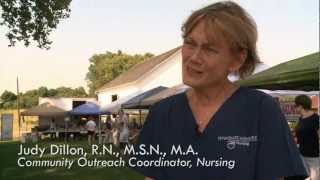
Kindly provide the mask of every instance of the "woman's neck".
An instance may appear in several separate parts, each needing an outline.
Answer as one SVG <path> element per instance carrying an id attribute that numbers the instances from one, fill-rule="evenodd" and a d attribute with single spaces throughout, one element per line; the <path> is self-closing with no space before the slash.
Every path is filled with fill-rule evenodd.
<path id="1" fill-rule="evenodd" d="M 301 113 L 301 117 L 303 118 L 307 118 L 313 115 L 315 113 L 311 110 L 302 110 Z"/>
<path id="2" fill-rule="evenodd" d="M 237 89 L 237 85 L 234 84 L 229 81 L 225 81 L 227 82 L 223 82 L 218 85 L 213 86 L 209 87 L 195 88 L 191 89 L 190 94 L 193 98 L 194 99 L 196 99 L 197 103 L 201 104 L 202 105 L 209 105 L 209 104 L 214 102 L 218 100 L 216 99 L 223 99 L 229 95 L 227 94 L 232 94 L 233 91 Z"/>

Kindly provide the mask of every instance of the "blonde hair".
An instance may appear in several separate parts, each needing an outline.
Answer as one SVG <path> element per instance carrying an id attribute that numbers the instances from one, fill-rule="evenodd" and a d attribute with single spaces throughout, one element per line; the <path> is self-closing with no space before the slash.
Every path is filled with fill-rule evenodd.
<path id="1" fill-rule="evenodd" d="M 225 40 L 233 52 L 245 50 L 247 52 L 247 56 L 244 62 L 237 72 L 234 72 L 242 78 L 242 79 L 249 75 L 254 71 L 256 64 L 260 62 L 257 52 L 256 44 L 258 35 L 256 26 L 255 22 L 247 12 L 241 7 L 237 4 L 233 2 L 229 1 L 225 1 L 216 3 L 210 5 L 193 12 L 182 26 L 183 38 L 187 36 L 200 21 L 204 21 L 206 28 L 206 35 L 210 43 L 222 42 L 220 40 Z M 214 32 L 214 38 L 213 35 L 213 30 Z"/>

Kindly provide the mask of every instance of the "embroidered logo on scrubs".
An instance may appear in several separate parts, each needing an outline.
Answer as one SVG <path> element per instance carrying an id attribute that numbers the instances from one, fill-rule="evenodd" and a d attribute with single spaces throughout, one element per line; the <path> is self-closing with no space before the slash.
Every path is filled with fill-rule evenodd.
<path id="1" fill-rule="evenodd" d="M 231 141 L 227 142 L 227 148 L 231 150 L 235 148 L 236 147 L 236 143 L 234 141 Z"/>
<path id="2" fill-rule="evenodd" d="M 243 146 L 247 146 L 249 147 L 251 142 L 257 142 L 257 136 L 219 136 L 218 139 L 218 141 L 222 141 L 226 142 L 226 147 L 230 150 L 231 150 L 235 149 L 237 145 Z"/>

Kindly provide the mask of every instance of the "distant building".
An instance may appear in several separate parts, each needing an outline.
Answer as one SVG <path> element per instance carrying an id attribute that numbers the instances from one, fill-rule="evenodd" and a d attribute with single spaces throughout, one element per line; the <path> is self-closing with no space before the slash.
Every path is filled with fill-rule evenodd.
<path id="1" fill-rule="evenodd" d="M 99 103 L 103 106 L 108 104 L 120 98 L 122 98 L 138 92 L 143 92 L 159 86 L 170 87 L 182 83 L 181 70 L 181 48 L 177 47 L 169 51 L 157 56 L 151 58 L 145 61 L 134 66 L 110 82 L 104 85 L 96 91 L 98 98 Z"/>
<path id="2" fill-rule="evenodd" d="M 97 102 L 95 98 L 70 98 L 58 97 L 60 98 L 52 97 L 39 97 L 39 105 L 46 103 L 48 103 L 52 105 L 57 107 L 66 111 L 69 111 L 78 106 L 86 103 L 87 102 Z"/>

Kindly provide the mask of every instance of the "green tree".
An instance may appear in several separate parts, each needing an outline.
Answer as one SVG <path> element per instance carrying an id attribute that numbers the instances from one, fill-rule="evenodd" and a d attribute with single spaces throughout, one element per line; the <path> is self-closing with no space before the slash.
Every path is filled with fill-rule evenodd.
<path id="1" fill-rule="evenodd" d="M 17 104 L 16 105 L 16 100 L 12 101 L 5 102 L 0 106 L 4 109 L 9 109 L 16 108 Z"/>
<path id="2" fill-rule="evenodd" d="M 48 97 L 53 97 L 57 95 L 58 91 L 55 89 L 49 89 L 48 92 Z"/>
<path id="3" fill-rule="evenodd" d="M 2 93 L 1 97 L 0 108 L 9 109 L 7 108 L 12 108 L 16 107 L 16 102 L 17 98 L 16 94 L 15 94 L 12 92 L 6 90 Z"/>
<path id="4" fill-rule="evenodd" d="M 117 53 L 113 53 L 108 51 L 106 53 L 93 55 L 89 60 L 90 61 L 90 65 L 88 69 L 89 71 L 86 75 L 86 79 L 88 84 L 89 90 L 89 96 L 93 96 L 95 91 L 100 87 L 106 83 L 110 82 L 112 80 L 122 73 L 126 71 L 134 65 L 152 57 L 153 57 L 153 54 L 149 53 L 147 53 L 143 55 L 138 54 L 132 55 L 126 54 L 119 50 Z"/>
<path id="5" fill-rule="evenodd" d="M 41 87 L 39 88 L 38 89 L 38 93 L 39 97 L 49 97 L 49 92 L 47 87 Z"/>
<path id="6" fill-rule="evenodd" d="M 73 92 L 74 97 L 87 97 L 88 95 L 83 87 L 77 87 L 79 88 L 75 88 Z"/>
<path id="7" fill-rule="evenodd" d="M 13 92 L 11 92 L 6 90 L 2 93 L 1 98 L 2 102 L 4 102 L 13 101 L 17 99 L 16 93 L 15 95 Z"/>
<path id="8" fill-rule="evenodd" d="M 83 87 L 79 87 L 74 89 L 67 87 L 59 87 L 56 89 L 57 93 L 55 96 L 56 97 L 86 97 L 88 96 Z"/>
<path id="9" fill-rule="evenodd" d="M 39 104 L 39 97 L 88 97 L 88 95 L 83 87 L 72 88 L 66 87 L 59 87 L 55 89 L 49 89 L 48 91 L 48 88 L 43 86 L 44 87 L 40 87 L 37 89 L 29 90 L 24 93 L 20 93 L 20 107 L 23 108 L 30 108 Z M 16 104 L 17 96 L 13 93 L 9 91 L 3 91 L 5 92 L 1 95 L 0 102 L 0 109 L 3 108 L 7 109 L 8 108 L 16 108 Z"/>
<path id="10" fill-rule="evenodd" d="M 68 87 L 58 87 L 57 89 L 56 87 L 57 93 L 55 97 L 73 97 L 73 89 Z"/>
<path id="11" fill-rule="evenodd" d="M 30 90 L 25 92 L 25 93 L 22 94 L 21 101 L 21 107 L 25 108 L 29 108 L 35 106 L 39 105 L 38 104 L 39 97 L 39 93 L 38 89 L 33 89 L 35 90 Z"/>
<path id="12" fill-rule="evenodd" d="M 6 36 L 10 42 L 9 46 L 14 46 L 17 41 L 23 41 L 25 46 L 29 46 L 30 41 L 36 41 L 39 48 L 49 49 L 52 42 L 48 37 L 52 31 L 57 28 L 57 26 L 61 20 L 69 17 L 71 11 L 69 8 L 71 0 L 0 0 L 0 15 L 1 13 L 0 25 L 6 27 L 7 31 Z"/>

